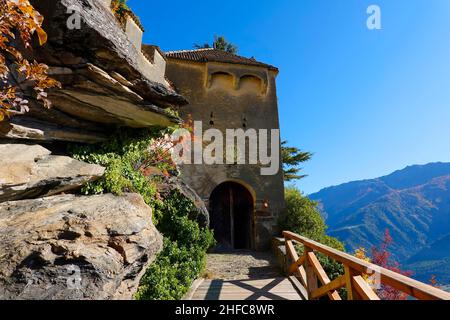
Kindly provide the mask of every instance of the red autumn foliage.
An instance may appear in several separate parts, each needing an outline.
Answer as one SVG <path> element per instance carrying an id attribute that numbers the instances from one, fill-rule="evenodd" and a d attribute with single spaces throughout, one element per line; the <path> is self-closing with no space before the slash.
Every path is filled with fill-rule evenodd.
<path id="1" fill-rule="evenodd" d="M 400 264 L 393 259 L 390 250 L 393 240 L 391 236 L 390 231 L 386 228 L 384 239 L 380 246 L 372 248 L 372 262 L 377 265 L 403 275 L 410 277 L 413 273 L 410 271 L 406 271 L 402 270 Z M 408 295 L 394 288 L 382 284 L 377 293 L 379 297 L 383 300 L 406 300 L 408 297 Z"/>
<path id="2" fill-rule="evenodd" d="M 437 276 L 433 275 L 432 276 L 430 280 L 430 285 L 436 288 L 441 288 L 441 284 L 438 281 Z"/>
<path id="3" fill-rule="evenodd" d="M 177 166 L 172 157 L 172 153 L 177 146 L 182 146 L 181 150 L 191 150 L 186 146 L 191 144 L 196 139 L 192 134 L 194 130 L 192 118 L 189 114 L 188 120 L 183 122 L 178 129 L 183 129 L 190 133 L 190 139 L 187 140 L 188 137 L 179 137 L 178 140 L 173 140 L 171 135 L 167 134 L 159 138 L 153 139 L 149 146 L 147 153 L 138 167 L 141 173 L 145 176 L 150 176 L 156 174 L 155 167 L 160 169 L 165 176 L 169 176 L 171 171 L 177 171 Z M 181 153 L 179 156 L 183 156 Z"/>

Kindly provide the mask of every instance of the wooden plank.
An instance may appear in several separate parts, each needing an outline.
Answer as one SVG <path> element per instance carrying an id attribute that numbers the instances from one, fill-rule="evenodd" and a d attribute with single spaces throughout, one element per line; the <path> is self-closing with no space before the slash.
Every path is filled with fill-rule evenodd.
<path id="1" fill-rule="evenodd" d="M 290 267 L 288 271 L 288 275 L 295 274 L 293 273 L 297 272 L 300 267 L 304 264 L 306 257 L 304 254 L 303 256 L 295 261 Z"/>
<path id="2" fill-rule="evenodd" d="M 295 263 L 289 268 L 288 272 L 288 276 L 292 274 L 297 274 L 297 275 L 305 288 L 308 286 L 306 278 L 306 274 L 305 269 L 302 265 L 305 261 L 306 259 L 306 255 L 303 255 L 300 259 L 296 251 L 294 245 L 291 240 L 286 240 L 286 253 L 287 257 L 297 262 L 301 265 L 294 270 L 292 270 L 295 265 Z"/>
<path id="3" fill-rule="evenodd" d="M 307 290 L 306 289 L 302 283 L 296 278 L 298 277 L 290 276 L 289 278 L 293 285 L 297 290 L 301 297 L 301 300 L 307 300 L 308 296 Z"/>
<path id="4" fill-rule="evenodd" d="M 198 278 L 200 279 L 195 280 L 191 286 L 191 287 L 183 299 L 184 300 L 192 300 L 194 295 L 198 289 L 199 290 L 202 286 L 203 282 L 206 280 L 202 278 Z"/>
<path id="5" fill-rule="evenodd" d="M 289 268 L 288 275 L 295 274 L 296 272 L 298 276 L 304 287 L 307 287 L 307 279 L 305 270 L 303 266 L 301 266 L 304 262 L 306 258 L 306 255 L 303 255 L 300 259 L 295 249 L 293 242 L 291 240 L 287 240 L 285 241 L 286 247 L 286 251 L 287 257 L 297 262 L 301 262 L 301 264 L 297 269 L 292 272 L 291 273 L 291 268 Z"/>
<path id="6" fill-rule="evenodd" d="M 352 281 L 353 276 L 353 272 L 351 270 L 348 266 L 344 265 L 345 273 L 344 275 L 345 279 L 347 294 L 347 299 L 350 300 L 355 300 L 356 298 L 354 295 L 354 291 Z"/>
<path id="7" fill-rule="evenodd" d="M 319 280 L 322 284 L 326 284 L 330 282 L 330 280 L 328 276 L 324 270 L 317 257 L 314 252 L 308 252 L 307 255 L 308 259 L 312 266 L 315 272 L 319 279 Z"/>
<path id="8" fill-rule="evenodd" d="M 317 299 L 322 297 L 326 295 L 331 291 L 337 290 L 345 286 L 346 285 L 346 281 L 345 276 L 340 276 L 338 278 L 323 286 L 314 292 L 313 291 L 312 297 L 313 299 Z"/>
<path id="9" fill-rule="evenodd" d="M 330 283 L 331 281 L 316 256 L 314 252 L 308 252 L 307 255 L 308 259 L 312 266 L 314 270 L 314 271 L 322 285 L 326 285 Z M 340 296 L 336 290 L 328 292 L 328 295 L 331 300 L 342 300 Z M 312 297 L 314 300 L 314 295 L 313 297 L 314 292 L 312 292 Z"/>
<path id="10" fill-rule="evenodd" d="M 292 259 L 294 261 L 298 261 L 299 259 L 299 257 L 296 251 L 292 241 L 291 240 L 287 240 L 286 243 L 286 249 L 288 258 Z"/>
<path id="11" fill-rule="evenodd" d="M 298 270 L 298 276 L 304 287 L 307 288 L 307 281 L 306 272 L 304 266 L 301 266 Z"/>
<path id="12" fill-rule="evenodd" d="M 362 298 L 364 300 L 380 300 L 380 299 L 369 285 L 364 279 L 362 276 L 356 276 L 352 278 L 353 282 L 353 286 L 358 293 Z"/>
<path id="13" fill-rule="evenodd" d="M 284 231 L 283 234 L 287 240 L 294 240 L 339 262 L 362 274 L 366 274 L 370 270 L 376 269 L 380 274 L 381 282 L 416 298 L 426 300 L 450 300 L 450 294 L 444 291 L 405 276 L 387 269 L 379 267 L 376 267 L 372 264 L 348 254 L 321 244 L 291 232 Z"/>
<path id="14" fill-rule="evenodd" d="M 193 295 L 193 300 L 208 300 L 212 299 L 227 300 L 244 300 L 249 299 L 254 300 L 258 300 L 262 299 L 267 300 L 305 300 L 304 298 L 288 278 L 270 278 L 272 279 L 242 280 L 236 280 L 219 282 L 206 280 L 208 281 L 203 282 Z M 276 283 L 272 288 L 270 285 L 271 283 Z"/>

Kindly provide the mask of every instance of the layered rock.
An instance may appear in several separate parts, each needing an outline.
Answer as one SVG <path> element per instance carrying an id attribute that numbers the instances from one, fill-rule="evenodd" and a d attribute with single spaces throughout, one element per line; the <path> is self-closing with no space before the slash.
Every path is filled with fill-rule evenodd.
<path id="1" fill-rule="evenodd" d="M 45 18 L 44 27 L 48 34 L 48 42 L 42 47 L 36 46 L 27 58 L 48 64 L 50 76 L 61 82 L 62 88 L 48 91 L 53 108 L 47 109 L 34 99 L 34 93 L 29 83 L 11 82 L 29 102 L 29 112 L 22 114 L 17 112 L 10 118 L 0 123 L 0 138 L 25 141 L 29 144 L 0 144 L 0 299 L 130 299 L 136 290 L 142 275 L 162 248 L 162 237 L 152 223 L 152 212 L 138 194 L 86 196 L 67 195 L 63 193 L 74 192 L 84 184 L 99 178 L 105 173 L 103 167 L 87 164 L 64 156 L 54 155 L 42 146 L 30 144 L 40 142 L 52 145 L 51 149 L 58 149 L 59 142 L 97 143 L 107 140 L 114 131 L 123 127 L 144 128 L 155 126 L 166 127 L 180 121 L 173 111 L 188 103 L 166 82 L 162 66 L 152 62 L 165 58 L 159 55 L 151 61 L 129 38 L 108 7 L 98 0 L 30 0 Z M 199 198 L 186 187 L 179 186 L 180 190 L 196 202 L 198 211 L 192 215 L 207 225 L 207 211 Z M 80 19 L 80 28 L 68 28 L 70 19 Z M 168 189 L 179 188 L 174 181 Z"/>
<path id="2" fill-rule="evenodd" d="M 93 181 L 103 176 L 105 170 L 102 166 L 87 164 L 65 156 L 53 156 L 50 151 L 43 147 L 38 145 L 10 144 L 0 144 L 0 202 L 7 201 L 34 198 L 44 196 L 50 196 L 80 188 L 83 185 L 88 182 Z"/>
<path id="3" fill-rule="evenodd" d="M 131 299 L 137 288 L 140 278 L 162 247 L 162 238 L 152 223 L 152 211 L 138 194 L 127 194 L 122 196 L 106 195 L 79 197 L 72 195 L 64 195 L 32 200 L 24 200 L 0 204 L 0 299 Z"/>
<path id="4" fill-rule="evenodd" d="M 48 34 L 48 42 L 42 47 L 36 46 L 30 58 L 49 65 L 51 76 L 61 82 L 63 88 L 50 90 L 49 97 L 53 104 L 53 109 L 45 109 L 36 101 L 30 98 L 34 95 L 33 90 L 23 83 L 19 84 L 23 94 L 30 100 L 30 113 L 16 115 L 10 120 L 0 124 L 0 135 L 7 138 L 46 141 L 72 141 L 90 143 L 102 141 L 118 127 L 124 126 L 138 128 L 154 126 L 168 126 L 180 121 L 168 108 L 175 109 L 187 103 L 185 99 L 174 91 L 164 78 L 158 82 L 149 79 L 153 69 L 150 61 L 142 62 L 143 54 L 131 41 L 109 8 L 97 0 L 38 0 L 30 2 L 45 16 L 44 27 Z M 80 22 L 79 28 L 76 21 Z"/>

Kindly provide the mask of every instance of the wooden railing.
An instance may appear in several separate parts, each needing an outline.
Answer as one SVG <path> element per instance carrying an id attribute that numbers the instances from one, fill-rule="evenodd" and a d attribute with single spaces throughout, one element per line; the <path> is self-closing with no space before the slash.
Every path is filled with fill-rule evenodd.
<path id="1" fill-rule="evenodd" d="M 289 275 L 294 275 L 306 289 L 308 294 L 308 299 L 315 300 L 327 296 L 331 300 L 343 300 L 337 290 L 345 287 L 347 292 L 347 299 L 352 300 L 380 300 L 376 292 L 366 279 L 369 277 L 379 284 L 389 286 L 402 292 L 411 297 L 422 300 L 450 300 L 450 294 L 432 286 L 423 283 L 387 269 L 376 266 L 368 262 L 311 240 L 291 232 L 282 232 L 285 240 L 287 258 L 293 262 L 288 268 Z M 345 274 L 332 281 L 330 279 L 323 268 L 314 252 L 320 253 L 342 264 L 345 269 Z M 300 258 L 295 248 L 296 243 L 303 245 L 303 253 Z"/>

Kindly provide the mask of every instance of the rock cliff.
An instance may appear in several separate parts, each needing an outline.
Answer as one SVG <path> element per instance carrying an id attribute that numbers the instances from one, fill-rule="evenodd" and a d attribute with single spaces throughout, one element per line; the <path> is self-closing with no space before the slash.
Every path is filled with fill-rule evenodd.
<path id="1" fill-rule="evenodd" d="M 142 52 L 131 41 L 109 8 L 100 1 L 94 0 L 36 0 L 30 2 L 45 16 L 44 27 L 48 34 L 48 42 L 42 47 L 37 46 L 30 54 L 30 58 L 46 64 L 50 67 L 50 75 L 61 82 L 63 88 L 49 91 L 49 97 L 53 104 L 53 108 L 45 109 L 38 103 L 32 99 L 33 93 L 23 82 L 19 84 L 23 94 L 30 100 L 30 112 L 14 116 L 11 120 L 0 123 L 0 136 L 8 138 L 50 142 L 55 141 L 67 141 L 89 143 L 104 141 L 113 129 L 124 126 L 138 128 L 153 126 L 168 126 L 180 121 L 168 108 L 175 109 L 187 103 L 185 99 L 174 91 L 166 81 L 156 82 L 145 76 L 152 67 L 151 61 L 142 65 Z M 80 25 L 70 26 L 71 19 L 76 19 Z"/>
<path id="2" fill-rule="evenodd" d="M 104 176 L 105 168 L 81 162 L 64 155 L 66 142 L 93 144 L 107 140 L 118 128 L 168 127 L 181 121 L 173 111 L 187 103 L 162 77 L 149 77 L 152 72 L 152 61 L 142 61 L 143 53 L 132 42 L 109 8 L 97 0 L 30 0 L 45 18 L 44 28 L 48 34 L 48 42 L 42 47 L 36 46 L 27 58 L 49 65 L 51 76 L 62 83 L 62 89 L 51 90 L 48 95 L 54 107 L 46 109 L 33 99 L 32 88 L 11 78 L 11 85 L 16 85 L 29 103 L 30 111 L 23 114 L 18 113 L 0 123 L 0 299 L 131 299 L 145 270 L 153 262 L 163 246 L 162 236 L 152 223 L 152 211 L 138 194 L 82 196 L 78 192 L 85 183 L 94 181 Z M 69 28 L 68 21 L 72 18 L 80 20 L 80 28 Z M 55 155 L 49 150 L 61 150 Z"/>

